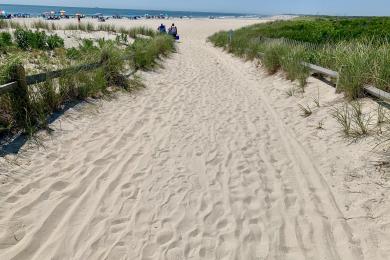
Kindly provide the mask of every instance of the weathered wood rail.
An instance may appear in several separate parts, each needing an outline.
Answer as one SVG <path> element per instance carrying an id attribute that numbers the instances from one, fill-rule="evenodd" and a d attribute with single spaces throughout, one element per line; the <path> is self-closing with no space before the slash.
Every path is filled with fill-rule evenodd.
<path id="1" fill-rule="evenodd" d="M 302 62 L 302 66 L 303 65 L 309 69 L 312 73 L 320 74 L 320 75 L 336 79 L 338 83 L 339 79 L 339 75 L 340 76 L 339 72 L 333 71 L 329 69 L 321 67 L 320 66 L 304 62 Z M 367 85 L 363 87 L 364 91 L 369 95 L 376 98 L 380 99 L 385 102 L 389 104 L 390 104 L 390 93 L 387 92 L 377 88 L 376 87 Z M 265 56 L 264 53 L 258 53 L 258 58 L 262 58 Z M 337 85 L 336 83 L 336 87 L 337 89 Z"/>
<path id="2" fill-rule="evenodd" d="M 102 67 L 104 68 L 107 64 L 107 58 L 103 55 L 100 62 L 93 63 L 89 64 L 85 64 L 74 66 L 59 70 L 46 72 L 33 75 L 26 76 L 24 67 L 21 64 L 15 65 L 10 70 L 11 74 L 11 78 L 10 82 L 0 86 L 0 95 L 3 94 L 10 93 L 12 98 L 13 108 L 15 109 L 15 113 L 16 121 L 21 125 L 25 124 L 26 119 L 30 110 L 30 102 L 28 92 L 28 86 L 40 83 L 45 82 L 52 79 L 59 78 L 64 76 L 82 72 L 92 71 Z M 127 76 L 128 77 L 132 76 L 136 71 L 136 70 L 130 72 Z M 129 59 L 129 57 L 123 57 L 123 61 Z"/>
<path id="3" fill-rule="evenodd" d="M 27 85 L 32 85 L 44 82 L 48 80 L 57 78 L 74 73 L 76 73 L 90 71 L 94 70 L 102 66 L 104 64 L 101 62 L 98 63 L 84 64 L 77 66 L 67 68 L 60 70 L 45 72 L 33 75 L 27 76 L 26 77 Z"/>

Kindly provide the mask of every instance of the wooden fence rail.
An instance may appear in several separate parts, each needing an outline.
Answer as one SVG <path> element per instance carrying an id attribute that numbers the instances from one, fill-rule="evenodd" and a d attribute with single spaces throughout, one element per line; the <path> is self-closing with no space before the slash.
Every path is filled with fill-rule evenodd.
<path id="1" fill-rule="evenodd" d="M 102 66 L 101 62 L 98 63 L 86 64 L 67 68 L 60 70 L 53 71 L 36 74 L 34 75 L 26 76 L 27 85 L 31 85 L 40 83 L 44 82 L 48 80 L 57 78 L 74 73 L 90 71 L 94 70 Z"/>
<path id="2" fill-rule="evenodd" d="M 339 80 L 339 76 L 340 76 L 338 72 L 312 64 L 304 62 L 302 62 L 302 65 L 306 66 L 311 72 L 329 77 L 337 80 L 337 83 Z M 387 92 L 379 89 L 373 86 L 364 86 L 363 88 L 365 92 L 366 93 L 387 103 L 390 104 L 390 93 Z M 263 53 L 258 53 L 258 58 L 262 58 L 266 55 Z M 337 85 L 336 83 L 336 87 L 337 89 Z"/>
<path id="3" fill-rule="evenodd" d="M 50 71 L 32 75 L 25 76 L 27 85 L 32 85 L 44 82 L 48 80 L 57 78 L 74 73 L 85 72 L 94 70 L 99 68 L 104 65 L 104 59 L 101 60 L 103 61 L 94 63 L 78 65 L 63 69 L 54 71 Z M 15 80 L 0 86 L 0 95 L 11 91 L 19 85 Z M 123 57 L 123 60 L 127 60 L 133 56 L 128 57 Z M 131 72 L 127 75 L 133 75 L 137 70 Z"/>
<path id="4" fill-rule="evenodd" d="M 27 85 L 32 85 L 44 82 L 48 80 L 58 78 L 72 73 L 76 73 L 86 71 L 91 71 L 103 66 L 103 63 L 99 62 L 100 63 L 85 64 L 71 67 L 60 70 L 45 72 L 33 75 L 25 76 Z M 19 82 L 15 81 L 10 82 L 3 85 L 0 85 L 0 95 L 11 91 L 17 87 Z"/>
<path id="5" fill-rule="evenodd" d="M 30 102 L 28 92 L 28 86 L 44 82 L 51 79 L 59 78 L 66 75 L 69 75 L 81 72 L 91 71 L 97 69 L 101 67 L 105 68 L 108 57 L 102 55 L 101 61 L 95 63 L 78 65 L 59 70 L 46 72 L 33 75 L 26 76 L 24 67 L 21 64 L 15 65 L 10 69 L 11 75 L 11 80 L 10 82 L 0 86 L 0 94 L 10 93 L 12 98 L 13 107 L 15 111 L 15 118 L 18 124 L 24 127 L 30 111 Z M 128 77 L 134 74 L 137 70 L 133 70 L 127 75 Z M 123 61 L 129 59 L 129 57 L 123 57 Z"/>

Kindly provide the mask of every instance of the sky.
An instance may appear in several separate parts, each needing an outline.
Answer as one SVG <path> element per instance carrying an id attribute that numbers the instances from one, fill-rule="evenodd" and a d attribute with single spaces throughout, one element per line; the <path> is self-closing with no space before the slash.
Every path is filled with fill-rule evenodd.
<path id="1" fill-rule="evenodd" d="M 19 4 L 42 5 L 50 5 L 88 7 L 120 8 L 135 9 L 186 11 L 201 11 L 224 12 L 267 14 L 283 14 L 287 13 L 300 14 L 318 14 L 362 16 L 363 15 L 378 15 L 385 16 L 390 15 L 390 0 L 25 0 L 3 1 L 0 0 L 0 4 Z"/>

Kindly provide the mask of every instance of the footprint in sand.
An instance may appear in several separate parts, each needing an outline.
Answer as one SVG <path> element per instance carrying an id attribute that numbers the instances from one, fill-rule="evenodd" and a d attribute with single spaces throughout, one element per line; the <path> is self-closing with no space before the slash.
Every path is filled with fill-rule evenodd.
<path id="1" fill-rule="evenodd" d="M 159 245 L 163 245 L 169 242 L 172 238 L 173 237 L 173 233 L 172 232 L 168 230 L 163 230 L 165 231 L 161 231 L 157 237 L 157 242 Z"/>

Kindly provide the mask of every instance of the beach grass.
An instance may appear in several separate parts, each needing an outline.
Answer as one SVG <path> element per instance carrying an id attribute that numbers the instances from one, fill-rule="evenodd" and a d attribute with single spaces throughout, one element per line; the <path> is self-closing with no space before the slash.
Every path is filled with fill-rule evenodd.
<path id="1" fill-rule="evenodd" d="M 108 24 L 99 24 L 97 30 L 99 31 L 114 32 L 114 34 L 117 30 L 115 26 L 116 25 Z"/>
<path id="2" fill-rule="evenodd" d="M 371 84 L 385 91 L 390 91 L 390 33 L 390 18 L 350 18 L 346 19 L 336 18 L 315 19 L 283 21 L 260 24 L 247 27 L 234 31 L 232 37 L 226 31 L 215 34 L 208 38 L 215 46 L 220 47 L 233 54 L 248 59 L 258 58 L 258 53 L 263 53 L 261 60 L 268 73 L 273 74 L 280 70 L 285 72 L 286 78 L 298 81 L 303 90 L 309 73 L 301 62 L 303 61 L 315 64 L 339 72 L 340 76 L 338 90 L 342 90 L 349 99 L 354 99 L 363 95 L 363 87 L 367 84 Z M 367 22 L 366 26 L 350 29 L 350 25 L 358 25 Z"/>
<path id="3" fill-rule="evenodd" d="M 63 28 L 63 30 L 81 31 L 88 32 L 95 31 L 97 30 L 94 25 L 93 23 L 89 22 L 83 22 L 81 23 L 70 23 L 66 24 Z"/>
<path id="4" fill-rule="evenodd" d="M 127 49 L 130 54 L 132 58 L 132 66 L 136 69 L 148 70 L 154 68 L 158 63 L 159 58 L 168 56 L 171 53 L 175 51 L 175 46 L 174 41 L 171 36 L 165 35 L 157 35 L 154 37 L 149 39 L 141 38 L 137 38 L 131 46 Z"/>
<path id="5" fill-rule="evenodd" d="M 41 29 L 49 31 L 55 30 L 57 29 L 55 24 L 53 23 L 46 22 L 41 20 L 36 20 L 32 22 L 31 27 L 37 29 Z"/>
<path id="6" fill-rule="evenodd" d="M 153 30 L 149 28 L 145 27 L 136 27 L 128 30 L 127 33 L 131 38 L 137 38 L 137 35 L 141 35 L 145 36 L 154 37 L 156 34 L 157 33 Z"/>
<path id="7" fill-rule="evenodd" d="M 97 45 L 93 40 L 86 39 L 76 48 L 65 49 L 61 38 L 56 35 L 48 35 L 43 31 L 32 31 L 19 28 L 15 32 L 15 43 L 11 42 L 15 47 L 14 53 L 7 53 L 7 59 L 0 63 L 0 84 L 8 83 L 11 78 L 11 71 L 16 65 L 31 62 L 35 69 L 26 69 L 27 73 L 32 71 L 37 72 L 56 70 L 74 65 L 101 62 L 102 66 L 92 71 L 84 72 L 72 72 L 55 79 L 30 86 L 28 92 L 29 102 L 27 107 L 21 111 L 27 111 L 23 118 L 19 113 L 20 105 L 16 100 L 16 96 L 10 94 L 0 95 L 0 134 L 11 133 L 19 131 L 32 135 L 39 129 L 45 128 L 49 117 L 53 112 L 60 111 L 66 104 L 75 100 L 84 100 L 88 98 L 99 98 L 109 94 L 116 89 L 123 89 L 127 91 L 132 91 L 144 87 L 140 78 L 136 76 L 130 80 L 127 76 L 129 70 L 144 69 L 151 69 L 157 65 L 162 57 L 166 57 L 175 50 L 174 41 L 172 37 L 160 35 L 145 39 L 139 38 L 132 44 L 125 48 L 116 41 L 106 40 L 99 40 Z M 9 39 L 9 34 L 0 35 L 0 39 Z"/>

